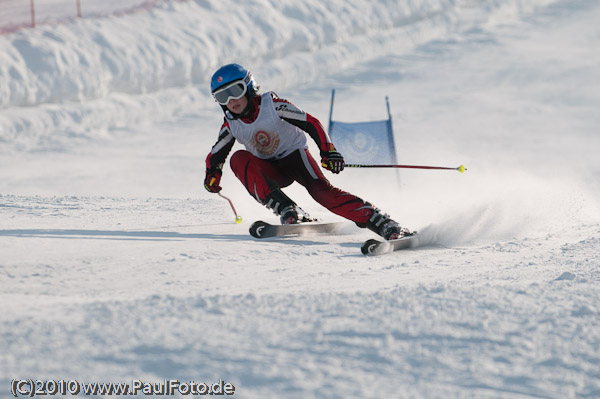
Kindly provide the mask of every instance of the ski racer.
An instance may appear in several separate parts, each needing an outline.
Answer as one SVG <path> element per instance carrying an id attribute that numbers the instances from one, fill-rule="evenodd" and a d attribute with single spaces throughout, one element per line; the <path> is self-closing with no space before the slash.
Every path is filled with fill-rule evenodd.
<path id="1" fill-rule="evenodd" d="M 335 187 L 328 181 L 308 150 L 306 133 L 315 141 L 320 151 L 321 166 L 335 174 L 342 172 L 345 165 L 343 156 L 338 152 L 319 121 L 313 116 L 270 91 L 260 95 L 251 71 L 236 63 L 223 66 L 214 73 L 211 79 L 211 93 L 225 114 L 217 141 L 206 158 L 206 176 L 204 182 L 205 188 L 213 194 L 221 191 L 220 182 L 223 166 L 236 140 L 245 146 L 246 150 L 239 150 L 231 156 L 230 165 L 235 175 L 254 199 L 280 216 L 281 224 L 294 224 L 313 220 L 281 190 L 295 182 L 303 185 L 314 200 L 332 212 L 354 222 L 361 228 L 368 228 L 388 241 L 412 234 L 409 230 L 403 227 L 369 203 L 354 195 Z"/>

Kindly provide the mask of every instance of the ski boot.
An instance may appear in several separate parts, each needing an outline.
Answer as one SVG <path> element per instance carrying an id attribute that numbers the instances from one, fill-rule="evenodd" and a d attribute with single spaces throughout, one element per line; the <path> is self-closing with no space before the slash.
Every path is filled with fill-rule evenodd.
<path id="1" fill-rule="evenodd" d="M 267 197 L 264 204 L 267 208 L 272 209 L 275 214 L 280 216 L 281 225 L 290 224 L 296 224 L 306 222 L 317 221 L 312 218 L 305 212 L 292 200 L 279 189 L 274 189 Z"/>
<path id="2" fill-rule="evenodd" d="M 366 226 L 370 230 L 381 236 L 386 240 L 395 240 L 404 237 L 413 235 L 415 233 L 404 227 L 401 227 L 398 223 L 393 220 L 386 214 L 381 212 L 379 208 L 374 208 L 371 216 Z"/>

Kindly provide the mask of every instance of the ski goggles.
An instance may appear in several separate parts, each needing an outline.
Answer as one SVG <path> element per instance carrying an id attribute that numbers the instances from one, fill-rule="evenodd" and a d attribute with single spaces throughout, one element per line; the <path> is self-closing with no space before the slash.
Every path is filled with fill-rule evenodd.
<path id="1" fill-rule="evenodd" d="M 247 91 L 247 85 L 241 80 L 232 82 L 232 83 L 216 90 L 213 94 L 213 96 L 218 103 L 222 105 L 226 105 L 231 99 L 239 99 L 245 95 Z"/>

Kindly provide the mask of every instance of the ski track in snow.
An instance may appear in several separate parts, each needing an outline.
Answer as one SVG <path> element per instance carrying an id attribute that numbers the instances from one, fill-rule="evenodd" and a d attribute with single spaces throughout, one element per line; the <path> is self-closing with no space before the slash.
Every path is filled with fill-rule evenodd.
<path id="1" fill-rule="evenodd" d="M 185 3 L 166 2 L 145 14 L 84 20 L 0 36 L 0 88 L 0 396 L 7 396 L 12 378 L 115 382 L 181 380 L 232 382 L 241 398 L 600 398 L 600 164 L 597 159 L 600 95 L 598 57 L 600 7 L 593 1 L 416 1 L 398 6 L 395 2 L 248 2 L 242 7 L 210 0 Z M 345 170 L 330 181 L 375 203 L 424 237 L 423 247 L 373 258 L 360 255 L 360 243 L 375 235 L 346 222 L 341 235 L 255 240 L 246 232 L 253 219 L 275 222 L 277 218 L 247 196 L 227 167 L 221 183 L 245 221 L 236 226 L 229 204 L 202 189 L 204 157 L 214 142 L 222 115 L 208 96 L 207 81 L 214 67 L 234 60 L 249 65 L 262 88 L 277 92 L 327 123 L 330 89 L 337 88 L 334 120 L 380 119 L 386 115 L 384 97 L 389 94 L 400 163 L 466 165 L 466 173 Z M 338 221 L 296 186 L 286 190 L 314 217 Z"/>

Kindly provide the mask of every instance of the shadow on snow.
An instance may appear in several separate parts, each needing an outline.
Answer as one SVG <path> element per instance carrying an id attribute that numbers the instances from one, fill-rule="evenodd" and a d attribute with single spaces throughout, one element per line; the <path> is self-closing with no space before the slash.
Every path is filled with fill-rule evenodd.
<path id="1" fill-rule="evenodd" d="M 76 239 L 94 238 L 99 239 L 130 240 L 154 240 L 158 241 L 165 240 L 208 239 L 231 240 L 231 241 L 248 240 L 252 237 L 248 235 L 232 234 L 187 233 L 181 233 L 169 231 L 135 231 L 113 230 L 95 230 L 73 229 L 13 229 L 11 230 L 0 230 L 0 236 L 33 237 L 63 238 Z"/>

